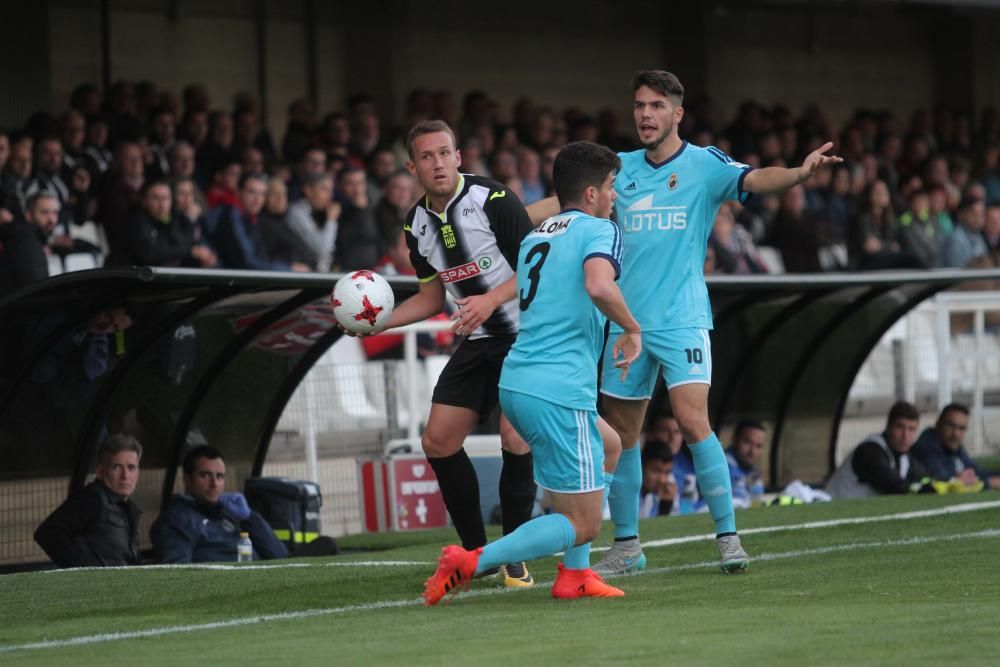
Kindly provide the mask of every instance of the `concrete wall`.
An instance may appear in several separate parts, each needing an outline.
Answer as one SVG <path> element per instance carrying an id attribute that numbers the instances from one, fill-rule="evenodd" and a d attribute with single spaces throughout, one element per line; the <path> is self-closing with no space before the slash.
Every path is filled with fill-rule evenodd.
<path id="1" fill-rule="evenodd" d="M 48 82 L 51 70 L 49 54 L 45 48 L 48 31 L 48 19 L 46 8 L 39 4 L 12 4 L 0 8 L 0 83 L 0 128 L 23 124 L 34 111 L 47 109 L 50 105 Z"/>
<path id="2" fill-rule="evenodd" d="M 163 14 L 119 11 L 111 15 L 111 80 L 123 79 L 135 81 L 149 79 L 162 87 L 179 91 L 186 84 L 197 81 L 205 84 L 210 92 L 212 107 L 230 108 L 235 93 L 245 90 L 254 90 L 257 86 L 254 23 L 248 18 L 198 16 L 184 17 L 174 20 Z"/>
<path id="3" fill-rule="evenodd" d="M 628 13 L 609 3 L 515 3 L 511 9 L 500 10 L 497 5 L 480 5 L 477 10 L 462 2 L 444 2 L 443 17 L 430 18 L 419 11 L 420 5 L 407 5 L 406 28 L 397 35 L 399 42 L 393 61 L 392 95 L 400 97 L 413 87 L 446 88 L 462 95 L 473 89 L 486 90 L 507 113 L 516 98 L 526 95 L 558 109 L 571 106 L 594 111 L 609 105 L 629 110 L 629 79 L 634 68 L 660 64 L 662 3 L 646 0 L 630 1 Z M 469 11 L 479 14 L 469 21 Z M 635 20 L 644 16 L 651 20 Z"/>
<path id="4" fill-rule="evenodd" d="M 721 111 L 731 110 L 743 100 L 753 99 L 768 105 L 782 102 L 796 112 L 811 103 L 819 103 L 835 125 L 839 125 L 855 107 L 886 108 L 908 116 L 911 109 L 935 101 L 935 85 L 928 27 L 921 16 L 902 21 L 896 14 L 877 13 L 855 16 L 840 12 L 822 13 L 803 8 L 792 10 L 750 9 L 712 12 L 707 22 L 708 91 Z"/>

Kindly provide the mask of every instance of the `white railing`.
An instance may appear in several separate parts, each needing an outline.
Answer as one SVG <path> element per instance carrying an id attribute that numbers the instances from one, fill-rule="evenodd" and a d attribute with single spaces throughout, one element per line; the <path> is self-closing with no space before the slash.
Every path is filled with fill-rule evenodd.
<path id="1" fill-rule="evenodd" d="M 987 312 L 1000 312 L 1000 292 L 950 292 L 939 294 L 934 300 L 936 345 L 938 353 L 938 373 L 937 396 L 938 409 L 951 402 L 957 383 L 960 390 L 965 391 L 971 388 L 971 409 L 970 430 L 966 444 L 972 452 L 981 452 L 985 447 L 984 423 L 988 414 L 1000 414 L 1000 407 L 988 407 L 984 405 L 984 390 L 1000 390 L 1000 337 L 993 333 L 987 333 L 985 324 Z M 972 334 L 957 334 L 952 331 L 952 314 L 971 314 L 973 318 Z M 954 376 L 972 371 L 971 387 L 968 382 Z"/>
<path id="2" fill-rule="evenodd" d="M 923 411 L 921 425 L 929 425 L 943 406 L 955 400 L 968 401 L 972 416 L 965 445 L 974 456 L 989 453 L 1000 447 L 1000 408 L 995 397 L 1000 393 L 1000 333 L 987 329 L 987 317 L 1000 313 L 1000 292 L 990 291 L 943 292 L 921 304 L 889 330 L 873 350 L 855 380 L 850 393 L 845 422 L 858 421 L 858 433 L 841 428 L 846 447 L 873 430 L 879 430 L 884 425 L 885 409 L 893 400 L 906 400 L 916 404 Z M 953 321 L 962 317 L 967 325 L 958 330 L 953 329 Z"/>

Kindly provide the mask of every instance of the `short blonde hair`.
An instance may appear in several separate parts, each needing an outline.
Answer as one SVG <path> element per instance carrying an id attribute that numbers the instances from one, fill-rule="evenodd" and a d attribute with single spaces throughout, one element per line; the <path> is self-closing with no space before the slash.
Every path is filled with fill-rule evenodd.
<path id="1" fill-rule="evenodd" d="M 407 136 L 407 149 L 411 160 L 414 156 L 412 150 L 414 141 L 419 137 L 428 134 L 442 132 L 448 134 L 451 138 L 453 145 L 457 146 L 455 135 L 453 131 L 447 123 L 441 120 L 426 120 L 418 123 L 410 130 Z"/>

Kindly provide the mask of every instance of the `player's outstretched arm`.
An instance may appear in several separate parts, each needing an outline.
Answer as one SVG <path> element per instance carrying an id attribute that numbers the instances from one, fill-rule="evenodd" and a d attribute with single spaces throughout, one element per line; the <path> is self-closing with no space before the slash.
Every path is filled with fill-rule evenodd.
<path id="1" fill-rule="evenodd" d="M 421 321 L 438 314 L 443 310 L 445 303 L 445 291 L 440 278 L 436 277 L 431 280 L 420 283 L 418 293 L 404 301 L 394 309 L 387 323 L 386 328 L 394 328 Z"/>
<path id="2" fill-rule="evenodd" d="M 489 318 L 498 307 L 516 297 L 516 274 L 495 288 L 484 294 L 455 299 L 455 303 L 459 306 L 459 311 L 451 317 L 455 321 L 452 326 L 452 332 L 461 335 L 470 335 Z"/>
<path id="3" fill-rule="evenodd" d="M 825 154 L 833 147 L 833 142 L 827 142 L 807 156 L 801 166 L 797 168 L 767 167 L 753 170 L 746 174 L 743 185 L 745 191 L 760 194 L 773 193 L 783 191 L 807 180 L 820 169 L 842 162 L 842 158 L 838 156 Z"/>
<path id="4" fill-rule="evenodd" d="M 529 216 L 533 225 L 536 227 L 548 218 L 558 214 L 560 210 L 558 200 L 555 196 L 551 196 L 524 207 Z"/>
<path id="5" fill-rule="evenodd" d="M 642 348 L 640 326 L 631 313 L 615 281 L 616 268 L 608 261 L 600 257 L 594 257 L 585 261 L 584 268 L 587 293 L 597 308 L 614 323 L 622 327 L 624 331 L 616 340 L 613 347 L 613 355 L 616 360 L 615 366 L 622 369 L 622 380 L 626 377 L 629 366 L 638 358 Z"/>

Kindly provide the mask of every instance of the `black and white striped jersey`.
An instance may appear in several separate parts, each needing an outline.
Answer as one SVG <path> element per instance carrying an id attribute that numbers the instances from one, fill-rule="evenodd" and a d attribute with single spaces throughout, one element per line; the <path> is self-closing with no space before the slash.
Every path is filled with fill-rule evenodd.
<path id="1" fill-rule="evenodd" d="M 417 203 L 409 213 L 404 229 L 412 263 L 421 282 L 425 282 L 439 278 L 448 292 L 456 298 L 483 294 L 499 286 L 515 274 L 520 241 L 534 228 L 518 197 L 507 187 L 490 179 L 474 175 L 462 174 L 457 189 L 442 215 L 430 210 L 426 198 Z M 516 298 L 504 304 L 469 337 L 476 338 L 493 335 L 516 334 L 518 330 L 518 307 Z"/>

